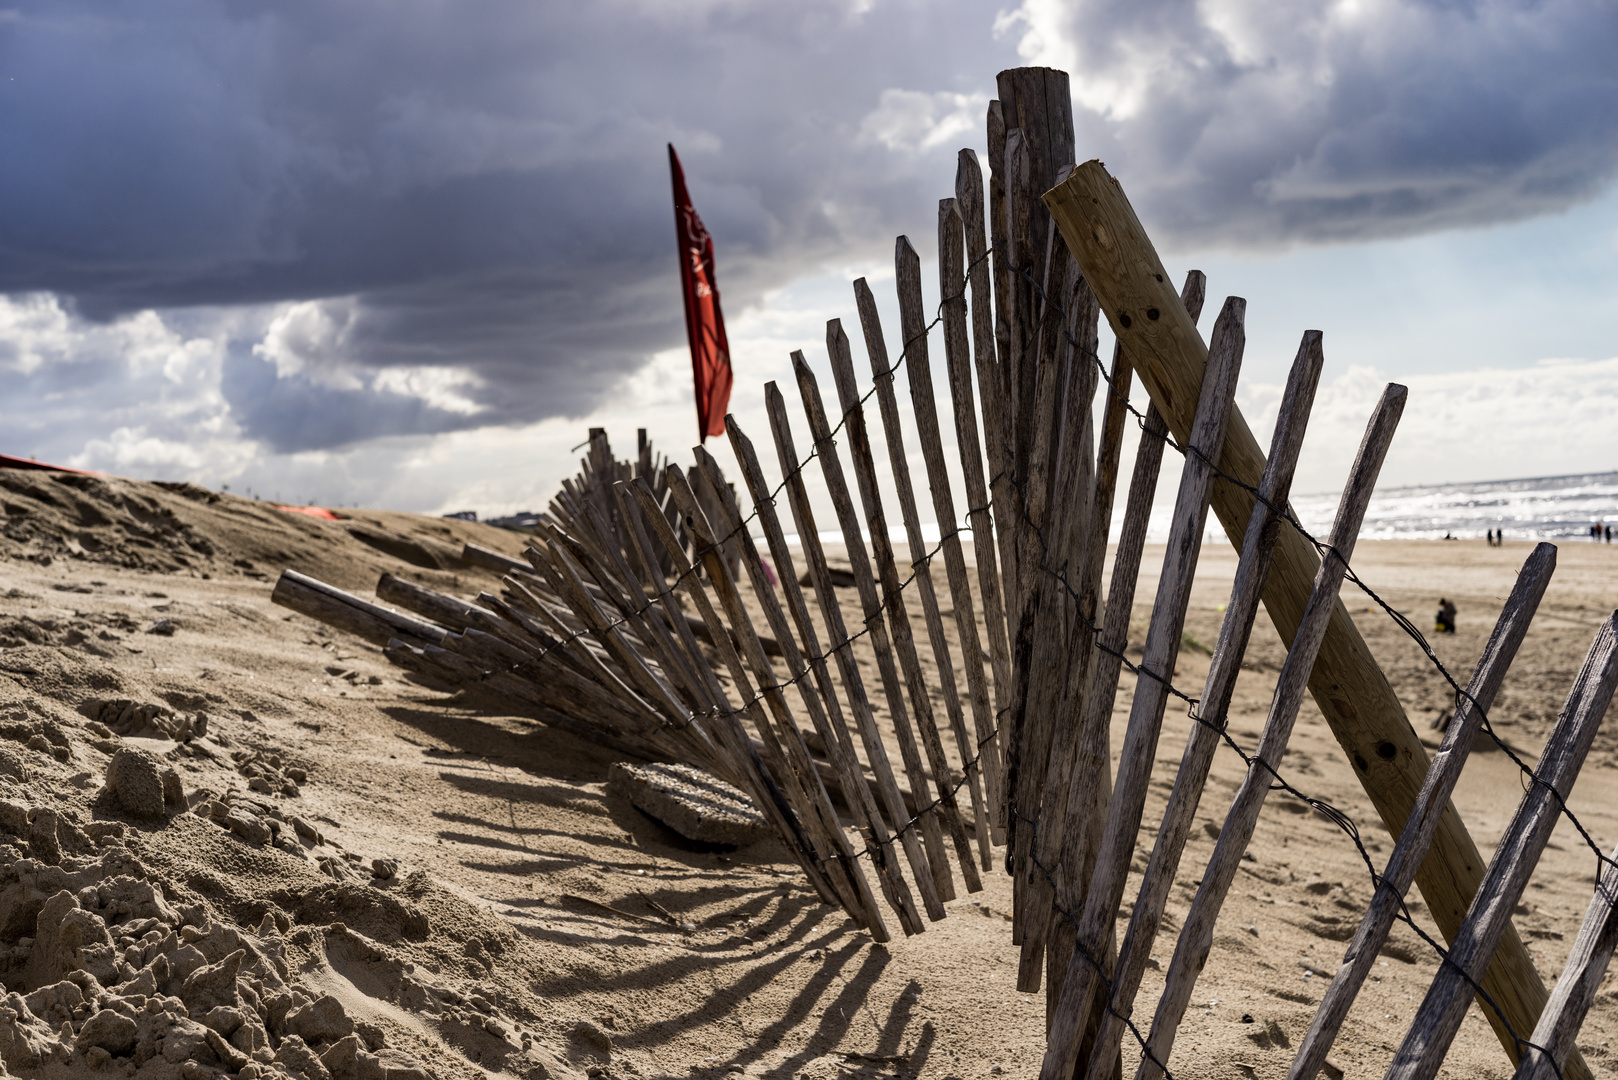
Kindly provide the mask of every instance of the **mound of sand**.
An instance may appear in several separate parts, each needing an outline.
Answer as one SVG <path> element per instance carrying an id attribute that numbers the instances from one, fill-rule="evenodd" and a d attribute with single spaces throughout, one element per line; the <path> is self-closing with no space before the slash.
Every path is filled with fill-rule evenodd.
<path id="1" fill-rule="evenodd" d="M 1016 994 L 1008 879 L 996 871 L 920 936 L 879 947 L 816 899 L 782 849 L 770 840 L 734 850 L 686 841 L 607 788 L 614 755 L 567 735 L 412 684 L 373 647 L 268 603 L 274 575 L 289 567 L 367 596 L 385 571 L 470 599 L 496 579 L 456 558 L 464 541 L 519 554 L 521 537 L 465 522 L 369 511 L 326 522 L 229 495 L 108 478 L 0 471 L 0 1066 L 13 1076 L 82 1078 L 654 1077 L 962 1078 L 1036 1073 L 1044 1043 L 1044 996 Z M 1178 1076 L 1280 1075 L 1309 1017 L 1371 890 L 1357 851 L 1331 823 L 1291 800 L 1271 797 L 1171 1063 Z M 1570 547 L 1499 706 L 1497 725 L 1528 750 L 1536 749 L 1617 581 L 1602 551 Z M 1526 546 L 1362 544 L 1359 570 L 1403 608 L 1423 610 L 1438 588 L 1462 605 L 1462 633 L 1436 643 L 1452 670 L 1469 672 Z M 1332 1059 L 1352 1075 L 1380 1073 L 1438 964 L 1423 943 L 1397 930 Z M 1589 894 L 1593 859 L 1570 828 L 1560 827 L 1517 919 L 1548 980 L 1560 970 Z M 1359 820 L 1374 858 L 1391 849 L 1331 734 L 1307 705 L 1282 772 Z M 1523 790 L 1504 754 L 1476 754 L 1455 800 L 1487 853 Z M 1352 604 L 1418 727 L 1449 699 L 1422 656 Z M 1166 922 L 1177 928 L 1241 770 L 1230 754 L 1219 757 Z M 1261 724 L 1283 650 L 1262 623 L 1232 709 L 1232 734 L 1251 745 Z M 1618 836 L 1618 779 L 1603 752 L 1592 757 L 1571 801 L 1604 846 Z M 1474 1006 L 1445 1075 L 1509 1077 L 1503 1053 Z M 1186 631 L 1212 642 L 1234 562 L 1208 548 Z M 1612 1062 L 1604 1043 L 1618 1027 L 1618 994 L 1604 989 L 1579 1042 L 1598 1071 Z M 1160 777 L 1171 777 L 1189 722 L 1171 714 L 1159 750 Z M 1208 658 L 1187 651 L 1176 681 L 1200 686 Z M 1145 828 L 1154 830 L 1167 784 L 1148 803 Z M 1131 701 L 1127 682 L 1119 696 L 1114 746 Z M 1152 970 L 1139 1000 L 1153 1002 L 1162 974 Z M 1153 583 L 1147 578 L 1136 620 L 1145 627 Z"/>

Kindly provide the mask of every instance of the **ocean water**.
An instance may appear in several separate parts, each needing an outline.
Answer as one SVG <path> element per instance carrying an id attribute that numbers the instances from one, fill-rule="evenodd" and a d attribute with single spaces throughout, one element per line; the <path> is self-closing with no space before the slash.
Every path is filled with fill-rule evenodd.
<path id="1" fill-rule="evenodd" d="M 1460 484 L 1429 485 L 1379 489 L 1370 503 L 1361 537 L 1368 539 L 1440 539 L 1447 534 L 1460 538 L 1483 538 L 1488 529 L 1503 529 L 1508 539 L 1529 540 L 1588 539 L 1592 523 L 1611 524 L 1618 534 L 1618 471 L 1576 475 Z M 1323 537 L 1329 529 L 1340 496 L 1336 493 L 1294 496 L 1291 502 L 1303 526 Z"/>

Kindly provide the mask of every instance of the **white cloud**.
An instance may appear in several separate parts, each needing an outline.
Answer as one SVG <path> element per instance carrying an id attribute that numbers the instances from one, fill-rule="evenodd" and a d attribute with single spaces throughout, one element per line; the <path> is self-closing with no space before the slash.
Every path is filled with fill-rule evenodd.
<path id="1" fill-rule="evenodd" d="M 945 91 L 929 92 L 890 88 L 882 91 L 878 106 L 861 120 L 858 139 L 865 145 L 879 144 L 893 151 L 915 153 L 964 142 L 976 143 L 978 131 L 984 126 L 989 94 L 964 94 Z"/>

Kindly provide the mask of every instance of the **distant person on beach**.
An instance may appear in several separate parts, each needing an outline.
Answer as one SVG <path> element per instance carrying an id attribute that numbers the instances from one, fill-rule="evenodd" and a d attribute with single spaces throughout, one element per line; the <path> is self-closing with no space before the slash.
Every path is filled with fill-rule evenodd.
<path id="1" fill-rule="evenodd" d="M 1613 532 L 1612 525 L 1605 526 L 1605 542 L 1610 544 L 1612 542 Z"/>
<path id="2" fill-rule="evenodd" d="M 1455 628 L 1457 609 L 1447 598 L 1440 598 L 1439 607 L 1435 617 L 1435 629 L 1441 633 L 1455 633 Z"/>

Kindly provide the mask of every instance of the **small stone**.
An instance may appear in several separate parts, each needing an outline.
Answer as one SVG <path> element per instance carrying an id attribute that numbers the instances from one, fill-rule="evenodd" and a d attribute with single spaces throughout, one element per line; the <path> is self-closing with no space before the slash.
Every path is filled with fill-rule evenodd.
<path id="1" fill-rule="evenodd" d="M 289 1012 L 285 1021 L 286 1030 L 301 1037 L 310 1044 L 333 1042 L 352 1034 L 354 1030 L 354 1023 L 347 1015 L 338 999 L 328 994 Z"/>
<path id="2" fill-rule="evenodd" d="M 192 1011 L 205 1013 L 217 1007 L 239 1007 L 240 1000 L 236 983 L 246 950 L 238 949 L 216 964 L 205 966 L 190 973 L 184 980 L 180 996 Z"/>
<path id="3" fill-rule="evenodd" d="M 305 769 L 293 767 L 286 770 L 286 775 L 293 781 L 298 784 L 307 783 L 308 775 Z"/>
<path id="4" fill-rule="evenodd" d="M 394 878 L 399 870 L 397 860 L 385 858 L 379 858 L 372 861 L 371 870 L 373 877 L 382 880 L 388 880 Z"/>
<path id="5" fill-rule="evenodd" d="M 182 810 L 186 805 L 186 799 L 181 779 L 177 771 L 171 767 L 162 772 L 162 782 L 163 798 L 166 806 Z"/>
<path id="6" fill-rule="evenodd" d="M 145 633 L 163 636 L 172 636 L 177 629 L 176 624 L 170 619 L 164 618 L 158 620 L 146 629 Z"/>
<path id="7" fill-rule="evenodd" d="M 60 863 L 61 854 L 58 836 L 58 817 L 54 810 L 46 808 L 38 808 L 32 814 L 29 836 L 29 848 L 35 859 L 48 865 L 56 865 Z"/>
<path id="8" fill-rule="evenodd" d="M 573 1037 L 592 1045 L 602 1052 L 609 1053 L 613 1050 L 614 1044 L 610 1035 L 604 1030 L 590 1021 L 579 1021 L 572 1030 Z"/>
<path id="9" fill-rule="evenodd" d="M 25 783 L 29 777 L 29 772 L 22 757 L 9 749 L 0 748 L 0 776 L 8 777 L 20 783 Z"/>
<path id="10" fill-rule="evenodd" d="M 317 845 L 323 843 L 323 838 L 319 830 L 306 820 L 297 816 L 290 817 L 290 823 L 298 836 Z"/>
<path id="11" fill-rule="evenodd" d="M 106 790 L 113 794 L 122 808 L 133 816 L 147 818 L 159 818 L 165 815 L 164 780 L 157 762 L 151 755 L 135 749 L 123 748 L 117 751 L 109 762 L 106 775 Z"/>
<path id="12" fill-rule="evenodd" d="M 232 809 L 226 815 L 225 824 L 229 831 L 251 844 L 265 844 L 271 839 L 271 832 L 268 826 L 257 816 L 240 809 Z"/>
<path id="13" fill-rule="evenodd" d="M 137 1025 L 135 1021 L 121 1013 L 110 1009 L 102 1009 L 90 1017 L 85 1023 L 76 1040 L 76 1048 L 83 1053 L 93 1047 L 115 1056 L 125 1056 L 134 1048 L 137 1038 Z"/>
<path id="14" fill-rule="evenodd" d="M 273 1060 L 284 1065 L 288 1072 L 303 1076 L 303 1080 L 331 1080 L 331 1075 L 321 1060 L 309 1047 L 301 1037 L 295 1034 L 289 1034 L 283 1040 Z"/>

